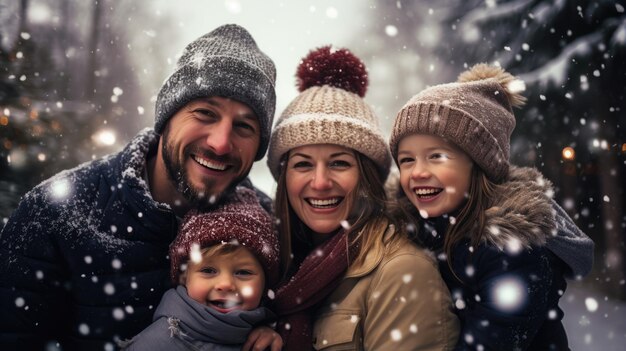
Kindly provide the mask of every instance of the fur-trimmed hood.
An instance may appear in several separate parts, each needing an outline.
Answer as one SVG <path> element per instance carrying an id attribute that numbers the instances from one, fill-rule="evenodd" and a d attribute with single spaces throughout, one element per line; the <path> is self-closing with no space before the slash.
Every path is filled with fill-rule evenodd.
<path id="1" fill-rule="evenodd" d="M 509 175 L 506 181 L 498 185 L 495 190 L 496 198 L 494 198 L 490 208 L 486 212 L 486 230 L 483 236 L 484 240 L 501 249 L 518 247 L 543 246 L 549 237 L 556 234 L 556 226 L 555 215 L 551 202 L 553 191 L 551 182 L 543 177 L 541 173 L 534 168 L 512 166 L 509 171 Z"/>
<path id="2" fill-rule="evenodd" d="M 486 232 L 483 236 L 484 241 L 501 249 L 513 249 L 534 246 L 545 246 L 565 262 L 571 269 L 569 277 L 583 277 L 592 270 L 594 245 L 593 241 L 579 229 L 566 213 L 552 198 L 554 192 L 550 181 L 534 168 L 511 166 L 507 180 L 496 188 L 496 197 L 486 213 Z M 399 182 L 399 172 L 393 169 L 385 186 L 389 199 L 401 199 L 402 189 Z"/>

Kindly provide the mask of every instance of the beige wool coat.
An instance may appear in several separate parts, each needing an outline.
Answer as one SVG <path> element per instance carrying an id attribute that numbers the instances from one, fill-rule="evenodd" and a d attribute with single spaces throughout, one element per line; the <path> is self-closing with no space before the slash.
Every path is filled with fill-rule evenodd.
<path id="1" fill-rule="evenodd" d="M 451 350 L 457 342 L 459 331 L 459 322 L 452 310 L 452 303 L 449 291 L 441 277 L 434 257 L 424 250 L 417 247 L 407 239 L 400 247 L 392 251 L 383 247 L 369 252 L 363 264 L 358 267 L 350 267 L 339 286 L 326 300 L 316 315 L 313 330 L 313 345 L 316 350 Z"/>

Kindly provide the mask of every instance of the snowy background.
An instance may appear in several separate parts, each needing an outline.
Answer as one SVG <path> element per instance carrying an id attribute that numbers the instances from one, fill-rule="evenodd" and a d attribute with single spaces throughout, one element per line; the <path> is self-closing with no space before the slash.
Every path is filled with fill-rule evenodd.
<path id="1" fill-rule="evenodd" d="M 311 1 L 196 0 L 158 1 L 0 0 L 0 220 L 5 221 L 23 193 L 34 185 L 58 171 L 118 150 L 142 128 L 152 126 L 155 95 L 186 44 L 222 24 L 236 23 L 246 27 L 277 66 L 277 116 L 296 95 L 294 74 L 300 59 L 312 49 L 327 44 L 349 48 L 367 64 L 371 84 L 365 98 L 378 113 L 384 133 L 388 135 L 395 114 L 410 97 L 429 85 L 453 81 L 462 70 L 477 62 L 497 63 L 526 80 L 528 105 L 516 113 L 518 125 L 512 139 L 512 159 L 515 164 L 536 166 L 555 183 L 555 198 L 596 243 L 595 271 L 583 280 L 572 282 L 561 303 L 566 312 L 566 326 L 573 350 L 621 350 L 626 339 L 625 232 L 626 124 L 626 18 L 624 1 L 442 0 L 400 1 L 369 0 Z M 251 174 L 254 183 L 271 195 L 276 188 L 264 161 L 256 163 Z"/>

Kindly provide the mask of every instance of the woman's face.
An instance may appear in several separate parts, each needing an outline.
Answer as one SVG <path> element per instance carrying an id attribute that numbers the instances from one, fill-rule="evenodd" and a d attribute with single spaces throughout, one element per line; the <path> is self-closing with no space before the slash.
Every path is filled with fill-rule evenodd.
<path id="1" fill-rule="evenodd" d="M 298 147 L 291 150 L 287 161 L 286 186 L 289 203 L 300 220 L 315 233 L 321 235 L 333 234 L 340 227 L 342 221 L 346 220 L 350 212 L 352 204 L 352 193 L 356 187 L 359 177 L 359 172 L 356 157 L 353 150 L 340 146 L 328 144 L 318 144 Z"/>
<path id="2" fill-rule="evenodd" d="M 437 136 L 420 134 L 413 134 L 402 139 L 399 144 L 397 160 L 400 171 L 400 182 L 403 190 L 407 197 L 418 210 L 422 217 L 435 217 L 452 212 L 460 207 L 464 201 L 469 190 L 473 162 L 469 156 L 455 145 Z"/>

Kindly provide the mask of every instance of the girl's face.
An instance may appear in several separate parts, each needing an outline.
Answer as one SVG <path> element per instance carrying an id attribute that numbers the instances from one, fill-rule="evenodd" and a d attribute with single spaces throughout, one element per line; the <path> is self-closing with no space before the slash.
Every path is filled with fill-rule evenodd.
<path id="1" fill-rule="evenodd" d="M 185 285 L 189 295 L 192 299 L 217 311 L 224 313 L 236 310 L 251 310 L 258 307 L 262 298 L 265 281 L 264 271 L 258 260 L 248 249 L 242 247 L 230 253 L 217 253 L 213 255 L 202 255 L 201 262 L 188 261 L 188 268 L 186 272 Z"/>
<path id="2" fill-rule="evenodd" d="M 324 236 L 332 233 L 339 229 L 342 221 L 347 219 L 352 206 L 351 195 L 358 183 L 359 173 L 356 157 L 353 150 L 340 146 L 327 144 L 302 146 L 291 150 L 287 163 L 286 180 L 286 188 L 289 202 L 294 211 L 301 221 L 317 234 Z"/>
<path id="3" fill-rule="evenodd" d="M 413 134 L 402 139 L 399 144 L 397 159 L 400 171 L 400 180 L 402 188 L 408 198 L 417 209 L 422 217 L 435 217 L 452 212 L 460 207 L 466 198 L 469 187 L 473 162 L 469 156 L 456 146 L 437 136 L 421 134 Z"/>

